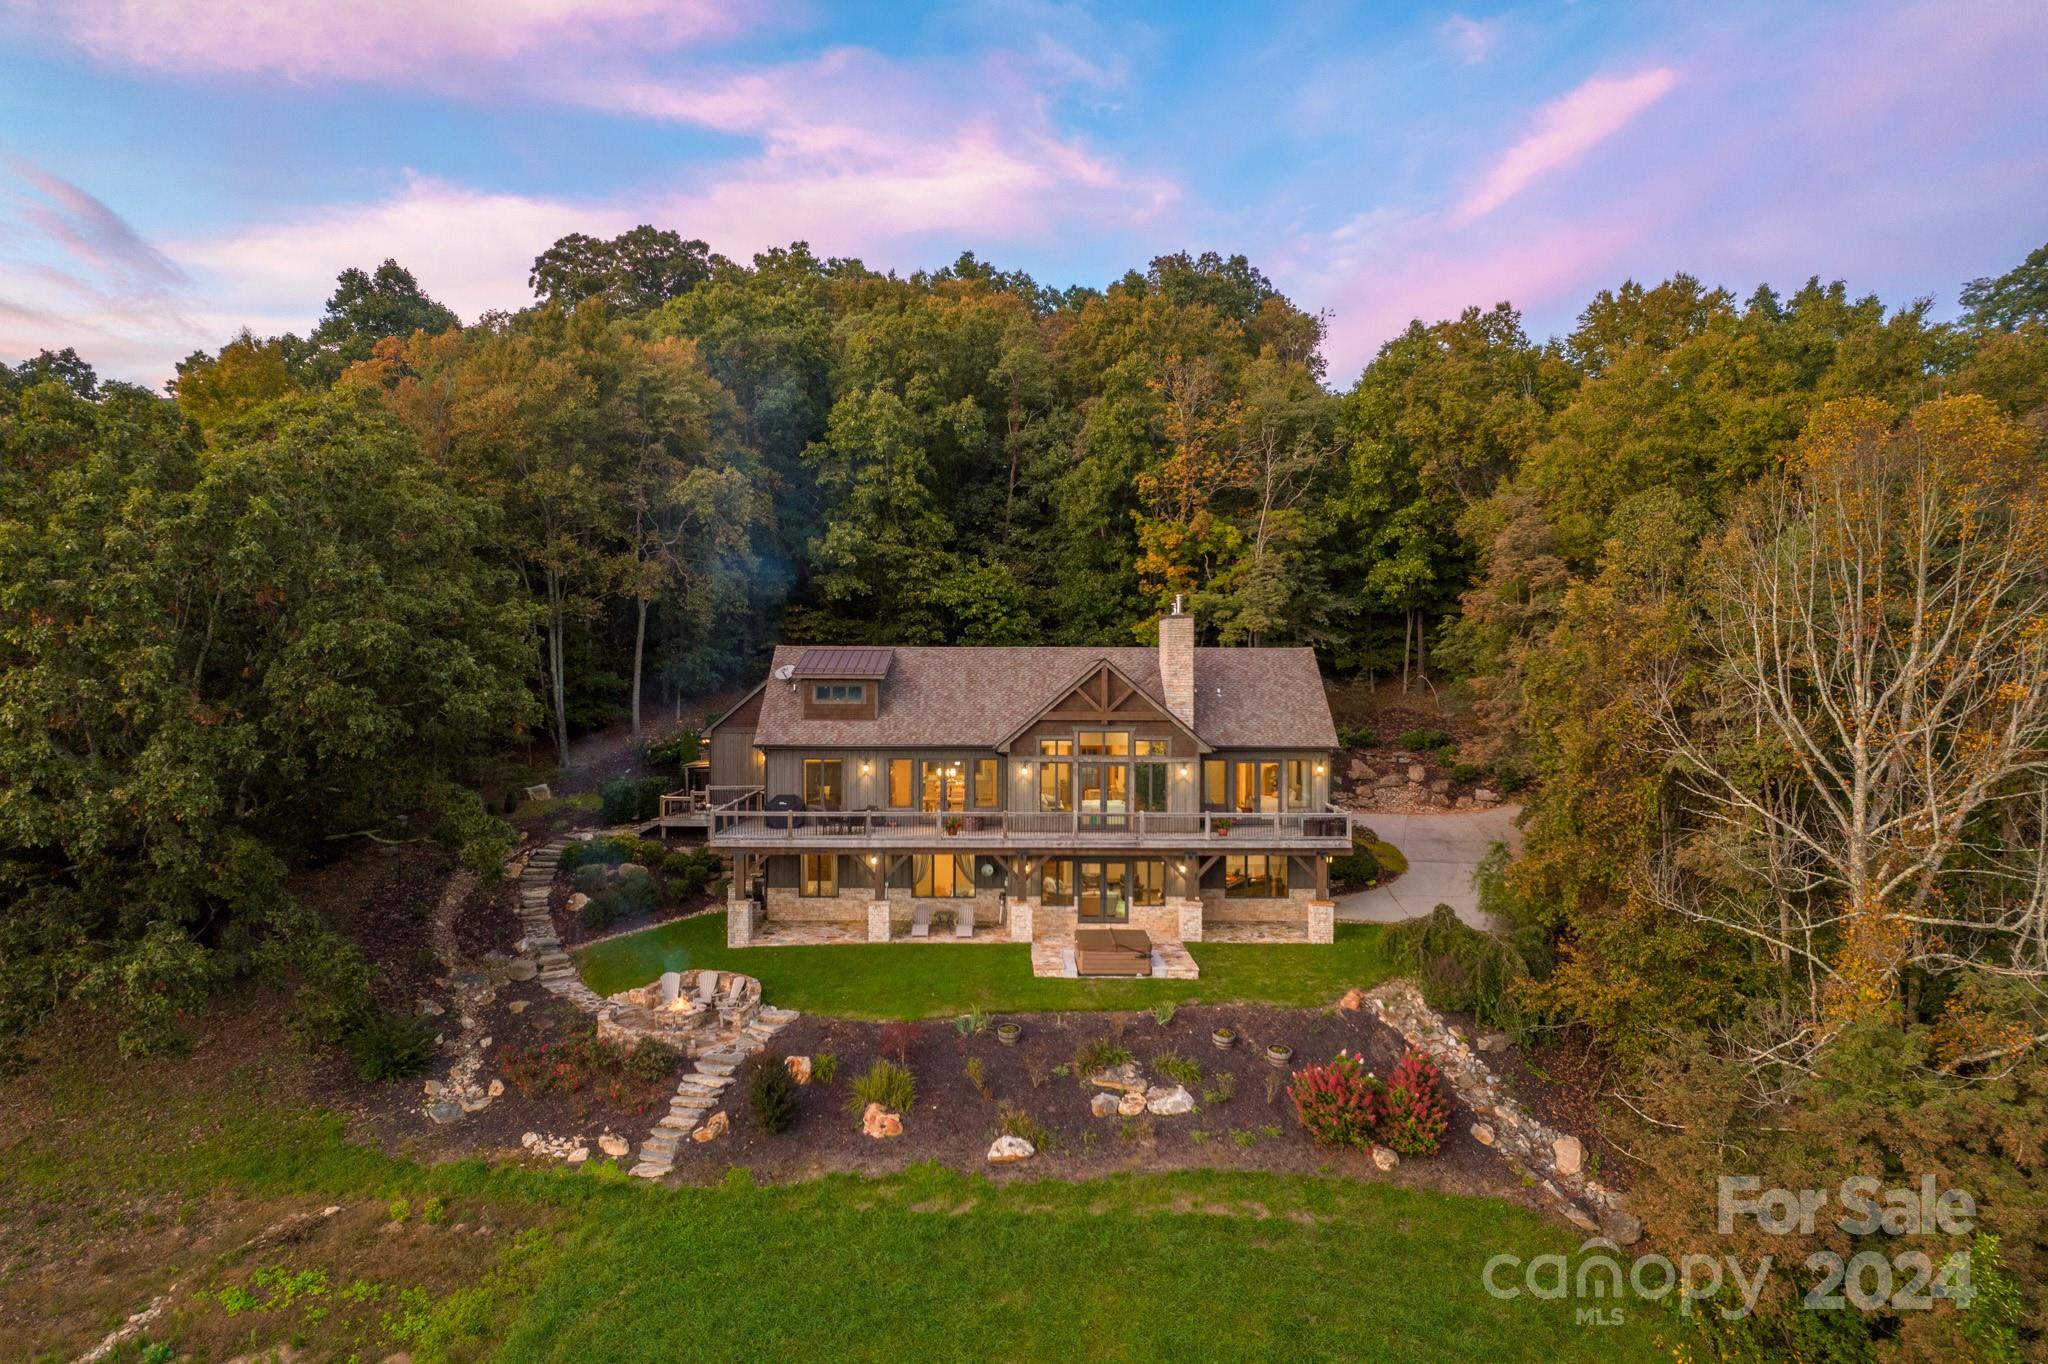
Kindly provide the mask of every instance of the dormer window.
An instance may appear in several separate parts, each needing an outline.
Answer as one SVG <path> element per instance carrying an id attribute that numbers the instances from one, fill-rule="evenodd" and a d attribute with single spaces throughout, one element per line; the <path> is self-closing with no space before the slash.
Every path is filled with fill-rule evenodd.
<path id="1" fill-rule="evenodd" d="M 834 705 L 862 705 L 866 699 L 866 684 L 862 682 L 819 682 L 812 685 L 812 698 L 815 703 Z"/>

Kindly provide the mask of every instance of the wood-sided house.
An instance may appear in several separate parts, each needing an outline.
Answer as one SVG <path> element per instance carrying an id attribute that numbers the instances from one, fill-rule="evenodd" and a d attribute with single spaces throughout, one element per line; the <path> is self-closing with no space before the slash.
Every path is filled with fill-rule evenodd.
<path id="1" fill-rule="evenodd" d="M 729 937 L 734 945 L 829 938 L 880 941 L 924 931 L 937 910 L 965 936 L 1029 942 L 1070 937 L 1077 925 L 1142 927 L 1156 943 L 1237 939 L 1330 942 L 1329 858 L 1350 850 L 1349 817 L 1328 802 L 1336 734 L 1312 650 L 1301 648 L 1196 648 L 1193 617 L 1176 612 L 1161 620 L 1159 647 L 778 647 L 767 681 L 709 729 L 712 790 L 723 793 L 708 838 L 735 859 Z"/>

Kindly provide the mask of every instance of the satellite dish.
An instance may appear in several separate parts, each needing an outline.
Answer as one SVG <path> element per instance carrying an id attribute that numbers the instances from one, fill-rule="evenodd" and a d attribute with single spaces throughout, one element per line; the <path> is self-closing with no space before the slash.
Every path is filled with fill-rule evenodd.
<path id="1" fill-rule="evenodd" d="M 796 667 L 792 664 L 785 664 L 775 669 L 773 675 L 777 680 L 788 681 L 794 677 Z"/>

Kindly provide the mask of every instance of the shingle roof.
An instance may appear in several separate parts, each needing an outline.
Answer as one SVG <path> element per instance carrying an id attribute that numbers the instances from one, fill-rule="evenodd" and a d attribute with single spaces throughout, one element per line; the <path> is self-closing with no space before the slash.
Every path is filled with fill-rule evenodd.
<path id="1" fill-rule="evenodd" d="M 755 743 L 762 746 L 995 747 L 1056 700 L 1098 661 L 1112 664 L 1164 711 L 1157 650 L 1151 647 L 895 647 L 875 719 L 806 719 L 799 689 L 771 681 L 764 692 Z M 1335 748 L 1338 742 L 1313 651 L 1306 648 L 1199 648 L 1195 650 L 1195 733 L 1212 748 Z M 778 646 L 770 670 L 797 664 L 817 646 Z"/>
<path id="2" fill-rule="evenodd" d="M 867 646 L 819 646 L 804 648 L 797 659 L 794 676 L 801 677 L 857 679 L 862 678 L 882 678 L 889 672 L 893 652 L 890 648 Z"/>

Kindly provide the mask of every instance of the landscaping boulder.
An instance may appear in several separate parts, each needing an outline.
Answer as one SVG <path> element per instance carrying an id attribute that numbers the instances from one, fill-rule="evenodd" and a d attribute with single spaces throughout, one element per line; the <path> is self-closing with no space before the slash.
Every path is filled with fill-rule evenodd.
<path id="1" fill-rule="evenodd" d="M 569 1165 L 579 1165 L 586 1162 L 590 1155 L 589 1147 L 579 1145 L 568 1152 L 564 1159 Z"/>
<path id="2" fill-rule="evenodd" d="M 900 1136 L 902 1132 L 901 1117 L 877 1102 L 870 1102 L 863 1111 L 862 1130 L 865 1135 L 878 1139 Z"/>
<path id="3" fill-rule="evenodd" d="M 1629 1213 L 1617 1211 L 1612 1213 L 1604 1220 L 1601 1230 L 1606 1237 L 1622 1247 L 1632 1246 L 1642 1239 L 1643 1225 L 1639 1218 Z"/>
<path id="4" fill-rule="evenodd" d="M 1184 1086 L 1176 1084 L 1170 1087 L 1154 1086 L 1147 1090 L 1145 1097 L 1145 1107 L 1150 1113 L 1160 1116 L 1175 1116 L 1191 1113 L 1195 1106 L 1193 1097 Z"/>
<path id="5" fill-rule="evenodd" d="M 1503 1051 L 1509 1046 L 1509 1037 L 1503 1032 L 1493 1032 L 1482 1035 L 1479 1039 L 1477 1045 L 1478 1050 L 1483 1053 L 1494 1053 Z"/>
<path id="6" fill-rule="evenodd" d="M 1353 987 L 1344 994 L 1337 1003 L 1339 1008 L 1353 1012 L 1359 1010 L 1364 1007 L 1365 993 L 1361 988 Z"/>
<path id="7" fill-rule="evenodd" d="M 1421 764 L 1417 763 L 1409 765 L 1407 773 L 1409 783 L 1419 785 L 1423 783 L 1427 775 L 1427 769 Z"/>
<path id="8" fill-rule="evenodd" d="M 811 1082 L 813 1071 L 811 1058 L 807 1056 L 792 1055 L 785 1057 L 784 1062 L 790 1076 L 799 1085 L 806 1085 Z"/>
<path id="9" fill-rule="evenodd" d="M 1123 1093 L 1142 1095 L 1147 1087 L 1136 1062 L 1126 1062 L 1120 1066 L 1099 1072 L 1089 1078 L 1088 1083 L 1094 1087 Z"/>
<path id="10" fill-rule="evenodd" d="M 988 1163 L 1001 1164 L 1014 1163 L 1029 1159 L 1035 1155 L 1035 1147 L 1026 1139 L 1011 1135 L 998 1137 L 987 1152 Z"/>
<path id="11" fill-rule="evenodd" d="M 579 891 L 571 894 L 568 898 L 565 905 L 566 911 L 571 914 L 579 914 L 590 901 L 591 897 L 583 892 Z"/>
<path id="12" fill-rule="evenodd" d="M 1102 1092 L 1094 1095 L 1091 1101 L 1091 1111 L 1094 1116 L 1099 1118 L 1116 1116 L 1119 1111 L 1120 1095 L 1108 1092 Z"/>
<path id="13" fill-rule="evenodd" d="M 714 1113 L 699 1129 L 692 1133 L 692 1140 L 699 1143 L 707 1143 L 724 1134 L 729 1128 L 730 1122 L 727 1114 L 723 1109 Z"/>
<path id="14" fill-rule="evenodd" d="M 1491 1147 L 1494 1143 L 1495 1139 L 1494 1129 L 1488 1124 L 1482 1122 L 1472 1124 L 1470 1131 L 1473 1138 L 1482 1145 Z"/>
<path id="15" fill-rule="evenodd" d="M 618 1158 L 626 1156 L 630 1149 L 630 1141 L 625 1137 L 607 1131 L 599 1137 L 599 1148 L 607 1157 Z"/>
<path id="16" fill-rule="evenodd" d="M 1371 1147 L 1371 1157 L 1376 1167 L 1384 1172 L 1390 1172 L 1396 1168 L 1399 1162 L 1399 1157 L 1394 1151 L 1387 1147 L 1376 1144 Z"/>
<path id="17" fill-rule="evenodd" d="M 1556 1138 L 1551 1145 L 1556 1170 L 1560 1175 L 1573 1176 L 1580 1172 L 1583 1162 L 1583 1150 L 1581 1142 L 1576 1136 L 1564 1135 Z"/>
<path id="18" fill-rule="evenodd" d="M 1146 1108 L 1146 1100 L 1143 1092 L 1129 1092 L 1122 1095 L 1117 1102 L 1117 1111 L 1121 1116 L 1132 1117 L 1144 1113 Z"/>

